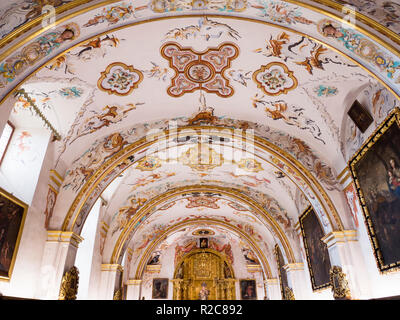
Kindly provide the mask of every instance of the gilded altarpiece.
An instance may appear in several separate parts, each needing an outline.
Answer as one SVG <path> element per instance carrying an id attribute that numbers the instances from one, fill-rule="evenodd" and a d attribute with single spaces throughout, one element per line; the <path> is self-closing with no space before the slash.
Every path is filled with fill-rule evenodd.
<path id="1" fill-rule="evenodd" d="M 232 267 L 222 254 L 212 249 L 195 249 L 184 257 L 177 265 L 173 281 L 174 285 L 173 296 L 173 300 L 200 300 L 200 290 L 205 288 L 208 292 L 207 296 L 207 300 L 235 300 L 235 280 Z"/>

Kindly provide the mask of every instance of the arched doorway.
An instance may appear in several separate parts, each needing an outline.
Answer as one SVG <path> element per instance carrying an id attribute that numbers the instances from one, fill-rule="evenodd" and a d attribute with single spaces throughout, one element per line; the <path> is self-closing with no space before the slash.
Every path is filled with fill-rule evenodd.
<path id="1" fill-rule="evenodd" d="M 173 300 L 200 300 L 200 289 L 205 288 L 209 291 L 206 296 L 207 300 L 235 300 L 235 279 L 231 263 L 220 253 L 212 249 L 195 249 L 184 257 L 177 265 L 175 271 L 173 280 L 174 284 Z"/>

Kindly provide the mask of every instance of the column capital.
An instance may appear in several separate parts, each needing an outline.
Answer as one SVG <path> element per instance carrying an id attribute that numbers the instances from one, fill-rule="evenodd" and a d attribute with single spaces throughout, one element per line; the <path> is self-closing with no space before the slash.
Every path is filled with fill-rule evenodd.
<path id="1" fill-rule="evenodd" d="M 341 231 L 334 231 L 326 235 L 321 239 L 328 247 L 329 248 L 337 243 L 343 243 L 351 241 L 358 241 L 357 234 L 357 230 L 345 230 Z"/>
<path id="2" fill-rule="evenodd" d="M 304 270 L 304 263 L 289 263 L 291 264 L 287 264 L 282 267 L 288 272 L 293 271 Z"/>
<path id="3" fill-rule="evenodd" d="M 50 242 L 64 242 L 69 243 L 78 248 L 80 242 L 81 242 L 85 239 L 81 237 L 81 236 L 73 232 L 54 230 L 48 230 L 47 233 L 47 241 Z"/>
<path id="4" fill-rule="evenodd" d="M 118 271 L 122 272 L 123 271 L 123 267 L 119 264 L 102 264 L 101 267 L 101 271 Z"/>

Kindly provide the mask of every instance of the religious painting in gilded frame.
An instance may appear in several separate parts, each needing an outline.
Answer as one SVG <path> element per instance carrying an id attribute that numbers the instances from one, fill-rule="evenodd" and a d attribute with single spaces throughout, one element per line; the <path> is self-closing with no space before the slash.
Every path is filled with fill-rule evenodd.
<path id="1" fill-rule="evenodd" d="M 17 254 L 20 240 L 26 215 L 28 207 L 28 205 L 18 199 L 1 188 L 0 189 L 0 280 L 10 281 Z"/>
<path id="2" fill-rule="evenodd" d="M 354 180 L 364 217 L 376 261 L 380 272 L 383 273 L 400 269 L 400 164 L 400 108 L 395 108 L 353 157 L 349 162 L 350 171 Z"/>
<path id="3" fill-rule="evenodd" d="M 241 280 L 240 281 L 240 287 L 241 299 L 244 300 L 257 300 L 256 287 L 256 281 L 253 279 L 243 279 Z"/>
<path id="4" fill-rule="evenodd" d="M 311 206 L 300 216 L 300 224 L 308 266 L 313 291 L 318 291 L 331 286 L 330 281 L 330 272 L 331 266 L 329 254 L 326 244 L 321 240 L 324 236 L 323 229 L 316 214 Z"/>
<path id="5" fill-rule="evenodd" d="M 281 292 L 282 299 L 285 300 L 285 288 L 289 286 L 287 276 L 286 270 L 283 268 L 285 264 L 284 262 L 284 258 L 278 244 L 276 244 L 275 249 L 274 251 L 277 263 L 278 269 L 279 280 Z"/>
<path id="6" fill-rule="evenodd" d="M 170 281 L 166 278 L 154 278 L 153 281 L 152 294 L 152 298 L 155 299 L 167 299 L 168 293 L 168 281 Z"/>

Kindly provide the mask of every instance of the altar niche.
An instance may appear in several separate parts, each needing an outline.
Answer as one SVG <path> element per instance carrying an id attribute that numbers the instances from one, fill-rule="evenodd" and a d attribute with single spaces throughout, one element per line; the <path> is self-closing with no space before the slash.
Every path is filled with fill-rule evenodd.
<path id="1" fill-rule="evenodd" d="M 192 251 L 185 256 L 177 263 L 174 275 L 173 284 L 173 300 L 235 300 L 235 279 L 233 269 L 227 258 L 222 254 L 210 248 L 204 249 L 196 249 Z"/>

